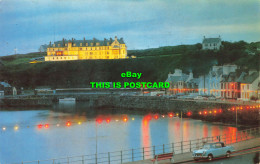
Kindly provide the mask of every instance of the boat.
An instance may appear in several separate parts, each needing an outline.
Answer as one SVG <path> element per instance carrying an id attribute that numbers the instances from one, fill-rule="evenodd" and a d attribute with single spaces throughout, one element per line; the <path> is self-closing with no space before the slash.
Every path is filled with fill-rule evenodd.
<path id="1" fill-rule="evenodd" d="M 63 98 L 59 99 L 59 102 L 75 102 L 76 100 L 76 98 Z"/>

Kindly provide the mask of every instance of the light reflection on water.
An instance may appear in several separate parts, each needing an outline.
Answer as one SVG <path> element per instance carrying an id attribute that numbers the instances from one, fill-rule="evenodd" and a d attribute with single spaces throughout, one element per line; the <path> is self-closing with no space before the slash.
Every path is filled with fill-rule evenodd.
<path id="1" fill-rule="evenodd" d="M 6 126 L 6 130 L 0 132 L 0 162 L 15 162 L 36 160 L 87 154 L 95 154 L 96 150 L 96 127 L 97 129 L 97 149 L 98 153 L 103 153 L 142 147 L 150 147 L 154 145 L 159 145 L 176 142 L 183 140 L 188 140 L 211 136 L 221 135 L 228 132 L 231 135 L 236 133 L 236 128 L 225 126 L 214 125 L 210 123 L 203 122 L 199 120 L 183 119 L 182 124 L 180 119 L 175 117 L 171 118 L 167 117 L 163 118 L 159 115 L 158 119 L 153 118 L 153 115 L 142 112 L 125 111 L 121 110 L 119 112 L 114 109 L 108 110 L 103 110 L 95 111 L 94 109 L 86 110 L 81 110 L 77 113 L 70 113 L 54 112 L 50 110 L 11 111 L 0 111 L 0 127 Z M 48 124 L 50 128 L 38 128 L 37 124 Z M 96 123 L 96 116 L 103 119 L 102 123 Z M 65 126 L 67 121 L 71 121 L 72 125 L 69 127 Z M 16 125 L 19 125 L 19 129 L 16 131 L 12 128 Z M 128 119 L 127 123 L 123 121 L 125 115 Z M 64 111 L 65 106 L 57 106 Z M 108 117 L 111 121 L 109 123 L 105 122 Z M 148 151 L 151 148 L 144 148 Z M 79 126 L 78 122 L 82 123 Z"/>

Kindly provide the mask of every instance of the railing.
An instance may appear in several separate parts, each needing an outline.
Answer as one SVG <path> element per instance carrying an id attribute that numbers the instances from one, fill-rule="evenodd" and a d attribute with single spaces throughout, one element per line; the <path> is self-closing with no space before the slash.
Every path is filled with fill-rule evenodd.
<path id="1" fill-rule="evenodd" d="M 197 139 L 195 140 L 185 141 L 167 144 L 160 145 L 149 147 L 145 147 L 134 149 L 125 150 L 112 152 L 87 155 L 75 156 L 59 158 L 43 160 L 33 161 L 26 161 L 17 163 L 18 164 L 64 164 L 62 163 L 71 164 L 69 163 L 78 164 L 103 164 L 101 163 L 109 164 L 129 162 L 148 159 L 153 158 L 155 154 L 159 154 L 173 152 L 176 154 L 180 154 L 190 152 L 201 147 L 208 142 L 214 142 L 221 141 L 226 144 L 230 144 L 239 142 L 255 138 L 260 135 L 260 127 L 256 127 L 258 128 L 254 128 L 238 131 L 234 134 L 225 134 L 220 136 L 216 136 Z"/>

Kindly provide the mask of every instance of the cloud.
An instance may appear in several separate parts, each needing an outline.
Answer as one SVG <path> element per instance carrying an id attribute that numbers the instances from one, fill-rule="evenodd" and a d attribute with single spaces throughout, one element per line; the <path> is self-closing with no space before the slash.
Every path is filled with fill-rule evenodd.
<path id="1" fill-rule="evenodd" d="M 243 39 L 248 39 L 245 41 L 255 41 L 259 38 L 260 6 L 260 1 L 256 0 L 232 0 L 228 1 L 220 0 L 166 0 L 162 1 L 158 0 L 126 0 L 122 1 L 116 0 L 73 0 L 46 0 L 42 1 L 34 0 L 2 0 L 0 3 L 0 21 L 5 23 L 0 23 L 0 42 L 8 42 L 10 46 L 0 47 L 0 51 L 10 54 L 13 50 L 12 46 L 16 46 L 22 51 L 22 44 L 18 40 L 36 49 L 42 44 L 47 43 L 51 40 L 58 40 L 62 38 L 72 37 L 81 39 L 85 36 L 87 38 L 97 38 L 112 37 L 115 35 L 122 37 L 128 42 L 129 48 L 144 47 L 162 45 L 200 42 L 203 35 L 207 35 L 216 36 L 220 35 L 229 37 L 228 40 Z"/>

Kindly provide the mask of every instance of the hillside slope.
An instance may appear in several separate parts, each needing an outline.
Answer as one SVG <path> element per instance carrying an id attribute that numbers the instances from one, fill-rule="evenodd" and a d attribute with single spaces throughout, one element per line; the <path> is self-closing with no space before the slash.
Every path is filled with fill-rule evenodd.
<path id="1" fill-rule="evenodd" d="M 120 73 L 128 71 L 142 73 L 142 77 L 138 81 L 165 81 L 169 72 L 173 72 L 175 68 L 179 68 L 186 72 L 193 71 L 195 77 L 196 76 L 206 74 L 212 66 L 217 64 L 220 65 L 227 63 L 232 63 L 237 64 L 246 70 L 251 69 L 255 69 L 259 70 L 259 54 L 253 55 L 249 55 L 245 52 L 249 47 L 254 50 L 255 46 L 242 41 L 234 43 L 223 42 L 224 48 L 217 52 L 211 51 L 204 51 L 200 50 L 201 44 L 164 47 L 154 49 L 129 51 L 129 56 L 134 55 L 138 57 L 135 59 L 105 60 L 87 60 L 75 61 L 53 62 L 46 62 L 34 64 L 29 64 L 29 59 L 36 57 L 45 56 L 47 53 L 33 53 L 21 55 L 17 55 L 5 56 L 0 58 L 1 63 L 0 68 L 0 82 L 5 80 L 14 85 L 19 87 L 34 88 L 38 86 L 63 87 L 87 87 L 91 81 L 106 81 L 110 82 L 135 81 L 138 79 L 130 78 L 122 78 Z"/>

